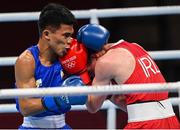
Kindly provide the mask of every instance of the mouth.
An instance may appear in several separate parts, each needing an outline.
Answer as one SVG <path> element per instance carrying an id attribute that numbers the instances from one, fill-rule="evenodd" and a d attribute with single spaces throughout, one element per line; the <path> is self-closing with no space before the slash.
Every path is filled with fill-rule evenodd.
<path id="1" fill-rule="evenodd" d="M 67 54 L 68 50 L 66 47 L 64 50 L 59 53 L 59 56 L 62 57 L 63 57 Z"/>

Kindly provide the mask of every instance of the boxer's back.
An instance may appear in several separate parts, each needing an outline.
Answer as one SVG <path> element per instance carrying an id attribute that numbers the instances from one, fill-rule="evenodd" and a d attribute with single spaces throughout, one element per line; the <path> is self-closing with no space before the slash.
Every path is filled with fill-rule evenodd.
<path id="1" fill-rule="evenodd" d="M 115 49 L 120 48 L 126 49 L 131 53 L 135 60 L 134 68 L 132 72 L 124 83 L 124 84 L 128 84 L 147 83 L 161 83 L 166 82 L 158 67 L 157 66 L 148 53 L 141 47 L 137 44 L 133 43 L 129 43 L 125 41 L 122 42 L 113 46 L 111 49 Z M 130 104 L 139 102 L 157 100 L 157 101 L 167 99 L 168 97 L 168 93 L 166 92 L 163 92 L 159 93 L 150 93 L 132 94 L 127 94 L 126 97 L 127 104 Z M 122 62 L 120 58 L 117 62 Z M 127 61 L 132 59 L 128 58 L 130 59 L 126 59 Z M 124 60 L 123 62 L 125 62 Z M 131 62 L 130 60 L 129 62 Z"/>

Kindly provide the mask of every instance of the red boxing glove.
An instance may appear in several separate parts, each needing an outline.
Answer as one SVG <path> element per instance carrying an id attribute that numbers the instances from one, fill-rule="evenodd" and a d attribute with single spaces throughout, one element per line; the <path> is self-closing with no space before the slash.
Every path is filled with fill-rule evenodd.
<path id="1" fill-rule="evenodd" d="M 76 39 L 73 39 L 71 45 L 70 44 L 70 49 L 68 50 L 66 55 L 63 57 L 59 58 L 60 63 L 62 64 L 63 68 L 64 69 L 66 74 L 71 75 L 79 75 L 84 83 L 85 84 L 89 84 L 91 80 L 90 79 L 87 69 L 87 50 L 84 46 L 83 44 L 79 43 L 78 43 Z"/>

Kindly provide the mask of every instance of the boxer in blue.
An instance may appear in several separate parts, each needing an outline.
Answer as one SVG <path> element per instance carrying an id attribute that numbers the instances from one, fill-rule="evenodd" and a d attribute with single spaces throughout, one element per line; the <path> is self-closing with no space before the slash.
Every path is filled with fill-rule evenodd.
<path id="1" fill-rule="evenodd" d="M 58 58 L 64 56 L 68 50 L 70 46 L 71 42 L 71 36 L 74 31 L 73 26 L 76 22 L 73 14 L 67 8 L 63 6 L 58 4 L 50 3 L 44 7 L 40 14 L 38 23 L 40 36 L 37 44 L 25 50 L 18 58 L 15 64 L 15 76 L 16 84 L 15 82 L 17 88 L 35 88 L 50 87 L 65 86 L 69 85 L 71 86 L 82 85 L 82 81 L 79 77 L 75 76 L 70 77 L 63 81 L 63 70 Z M 72 96 L 60 96 L 56 97 L 50 96 L 46 96 L 41 98 L 20 98 L 16 99 L 17 107 L 19 111 L 24 117 L 23 122 L 19 129 L 71 129 L 65 122 L 65 113 L 71 109 L 71 105 L 76 105 L 85 104 L 87 97 L 85 96 L 78 96 L 75 98 Z"/>

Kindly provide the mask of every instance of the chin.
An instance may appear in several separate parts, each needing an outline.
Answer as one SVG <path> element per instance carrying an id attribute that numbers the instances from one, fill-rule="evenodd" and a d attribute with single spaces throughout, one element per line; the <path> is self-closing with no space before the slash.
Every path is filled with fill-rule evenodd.
<path id="1" fill-rule="evenodd" d="M 92 70 L 95 71 L 95 68 L 97 60 L 95 59 L 93 59 L 91 65 L 90 65 Z"/>
<path id="2" fill-rule="evenodd" d="M 59 53 L 59 57 L 64 57 L 66 55 L 66 51 L 62 51 L 64 52 Z"/>
<path id="3" fill-rule="evenodd" d="M 61 53 L 57 56 L 59 56 L 61 58 L 65 55 Z"/>

